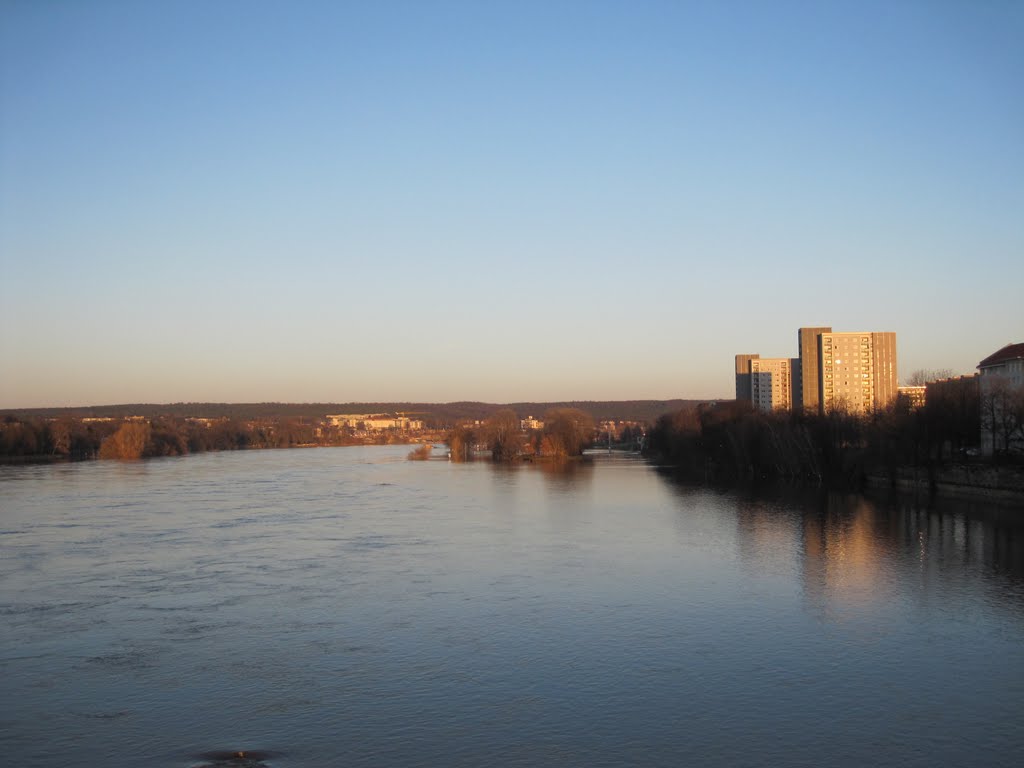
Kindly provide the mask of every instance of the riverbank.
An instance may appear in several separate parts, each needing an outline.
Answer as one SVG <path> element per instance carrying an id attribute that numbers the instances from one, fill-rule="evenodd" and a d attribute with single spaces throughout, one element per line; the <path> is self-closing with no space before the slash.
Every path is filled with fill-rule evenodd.
<path id="1" fill-rule="evenodd" d="M 954 436 L 942 410 L 892 408 L 871 414 L 781 412 L 765 413 L 751 409 L 749 404 L 729 402 L 663 416 L 648 433 L 644 455 L 660 463 L 677 467 L 679 473 L 705 482 L 734 484 L 773 481 L 859 493 L 869 488 L 901 488 L 919 493 L 973 496 L 1005 500 L 1024 508 L 1024 457 L 1008 455 L 987 459 L 968 456 L 974 446 L 966 432 Z"/>
<path id="2" fill-rule="evenodd" d="M 293 443 L 286 445 L 251 445 L 236 447 L 210 448 L 197 450 L 186 450 L 180 453 L 151 453 L 145 452 L 136 457 L 105 457 L 96 452 L 85 454 L 50 454 L 8 455 L 0 454 L 0 466 L 40 465 L 100 461 L 130 461 L 221 452 L 279 450 L 344 447 L 435 444 L 441 440 L 431 440 L 421 437 L 403 437 L 398 439 L 390 438 L 375 439 L 371 438 L 359 438 L 330 442 Z"/>
<path id="3" fill-rule="evenodd" d="M 865 477 L 867 486 L 874 488 L 894 488 L 899 490 L 925 492 L 952 496 L 990 499 L 1019 504 L 1024 510 L 1024 468 L 1017 466 L 974 463 L 926 467 L 898 467 L 890 474 L 870 474 Z"/>
<path id="4" fill-rule="evenodd" d="M 890 490 L 904 493 L 971 500 L 984 500 L 1024 510 L 1024 467 L 981 463 L 926 467 L 912 466 L 896 467 L 887 473 L 877 470 L 866 472 L 858 477 L 837 477 L 829 478 L 801 476 L 758 476 L 737 477 L 721 473 L 712 465 L 707 465 L 702 472 L 684 465 L 674 464 L 648 456 L 648 460 L 665 472 L 689 484 L 735 489 L 783 487 L 811 492 L 822 490 L 844 493 L 883 493 Z"/>

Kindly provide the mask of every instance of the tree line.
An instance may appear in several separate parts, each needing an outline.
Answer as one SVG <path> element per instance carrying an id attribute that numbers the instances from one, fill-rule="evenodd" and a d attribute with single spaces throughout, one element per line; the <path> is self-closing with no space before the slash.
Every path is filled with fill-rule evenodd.
<path id="1" fill-rule="evenodd" d="M 118 419 L 137 416 L 152 420 L 167 418 L 185 419 L 189 418 L 226 419 L 242 422 L 260 420 L 278 421 L 287 419 L 312 421 L 322 419 L 328 414 L 353 413 L 400 413 L 415 414 L 430 429 L 449 429 L 453 425 L 466 420 L 486 420 L 502 410 L 510 409 L 520 414 L 540 415 L 549 410 L 566 408 L 582 410 L 598 420 L 621 420 L 639 422 L 653 422 L 660 414 L 698 403 L 697 400 L 661 400 L 530 402 L 503 404 L 469 401 L 442 403 L 386 402 L 364 403 L 214 403 L 128 404 L 62 408 L 13 409 L 0 411 L 0 419 L 10 416 L 20 420 L 66 418 L 111 418 Z"/>
<path id="2" fill-rule="evenodd" d="M 300 418 L 263 419 L 251 421 L 223 418 L 204 421 L 171 416 L 148 418 L 136 417 L 130 420 L 95 420 L 66 416 L 54 419 L 35 417 L 23 418 L 7 415 L 0 419 L 0 458 L 7 460 L 83 459 L 102 458 L 133 459 L 161 456 L 175 456 L 201 452 L 258 448 L 283 448 L 308 445 L 342 445 L 365 444 L 366 438 L 357 438 L 349 428 L 332 426 Z M 382 443 L 399 440 L 399 436 L 382 434 L 375 440 Z"/>
<path id="3" fill-rule="evenodd" d="M 691 476 L 720 481 L 783 479 L 858 488 L 871 476 L 895 478 L 901 468 L 916 467 L 931 473 L 947 463 L 974 459 L 980 445 L 983 422 L 1000 437 L 1013 442 L 1015 434 L 1024 437 L 1024 394 L 1009 398 L 997 409 L 975 391 L 964 388 L 951 397 L 938 397 L 917 410 L 901 399 L 888 408 L 864 416 L 837 410 L 823 414 L 794 411 L 759 412 L 743 401 L 729 401 L 686 408 L 660 416 L 646 437 L 645 453 Z M 1019 464 L 1021 457 L 1004 452 L 994 460 Z M 986 423 L 986 410 L 998 412 L 999 419 Z"/>

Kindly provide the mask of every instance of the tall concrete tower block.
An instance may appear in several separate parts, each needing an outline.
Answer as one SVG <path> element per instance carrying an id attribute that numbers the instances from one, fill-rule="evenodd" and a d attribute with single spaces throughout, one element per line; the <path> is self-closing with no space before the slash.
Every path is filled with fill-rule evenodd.
<path id="1" fill-rule="evenodd" d="M 760 359 L 760 354 L 737 354 L 735 358 L 736 392 L 736 400 L 751 401 L 753 395 L 751 377 L 751 360 Z"/>
<path id="2" fill-rule="evenodd" d="M 897 395 L 896 334 L 892 332 L 840 332 L 819 334 L 819 359 L 821 386 L 819 392 L 821 408 L 824 412 L 842 410 L 855 414 L 864 414 L 887 407 Z"/>
<path id="3" fill-rule="evenodd" d="M 765 412 L 777 410 L 790 410 L 792 406 L 792 358 L 759 358 L 750 361 L 752 393 L 752 401 L 755 408 Z"/>
<path id="4" fill-rule="evenodd" d="M 820 405 L 821 371 L 819 353 L 819 338 L 822 333 L 831 333 L 831 327 L 803 327 L 798 330 L 799 367 L 794 371 L 793 392 L 793 407 L 818 412 Z"/>
<path id="5" fill-rule="evenodd" d="M 874 393 L 874 408 L 882 409 L 890 405 L 898 396 L 898 386 L 896 338 L 896 332 L 872 332 L 872 338 Z"/>

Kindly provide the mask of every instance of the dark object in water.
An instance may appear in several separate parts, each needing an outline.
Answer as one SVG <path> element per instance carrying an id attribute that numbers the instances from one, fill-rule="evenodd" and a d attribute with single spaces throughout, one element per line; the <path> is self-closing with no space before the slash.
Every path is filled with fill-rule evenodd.
<path id="1" fill-rule="evenodd" d="M 206 762 L 194 767 L 196 768 L 268 768 L 264 761 L 281 754 L 267 751 L 251 750 L 238 750 L 234 751 L 213 751 L 200 754 L 196 757 Z"/>

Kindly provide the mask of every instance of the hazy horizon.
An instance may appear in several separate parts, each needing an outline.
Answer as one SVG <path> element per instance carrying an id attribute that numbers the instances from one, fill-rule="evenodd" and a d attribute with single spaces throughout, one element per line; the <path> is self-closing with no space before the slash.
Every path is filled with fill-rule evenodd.
<path id="1" fill-rule="evenodd" d="M 174 402 L 508 402 L 732 397 L 734 354 L 795 357 L 798 326 L 896 332 L 901 380 L 921 367 L 971 374 L 980 359 L 1024 336 L 1024 45 L 1024 4 L 937 2 L 614 2 L 146 3 L 99 0 L 88 3 L 0 2 L 0 409 Z"/>
<path id="2" fill-rule="evenodd" d="M 30 410 L 84 410 L 92 408 L 112 408 L 132 406 L 158 407 L 163 406 L 236 406 L 259 405 L 303 406 L 326 405 L 354 405 L 358 406 L 395 405 L 451 406 L 463 403 L 500 406 L 523 405 L 546 405 L 568 403 L 584 404 L 591 403 L 635 403 L 668 402 L 679 400 L 702 401 L 696 398 L 629 398 L 609 400 L 583 399 L 574 398 L 555 400 L 522 400 L 494 401 L 475 399 L 451 401 L 423 401 L 406 399 L 363 401 L 180 401 L 150 402 L 84 403 L 62 406 L 49 405 L 45 406 L 19 406 L 7 408 L 0 408 L 0 412 Z M 734 399 L 731 393 L 728 397 L 712 398 L 707 400 Z"/>

